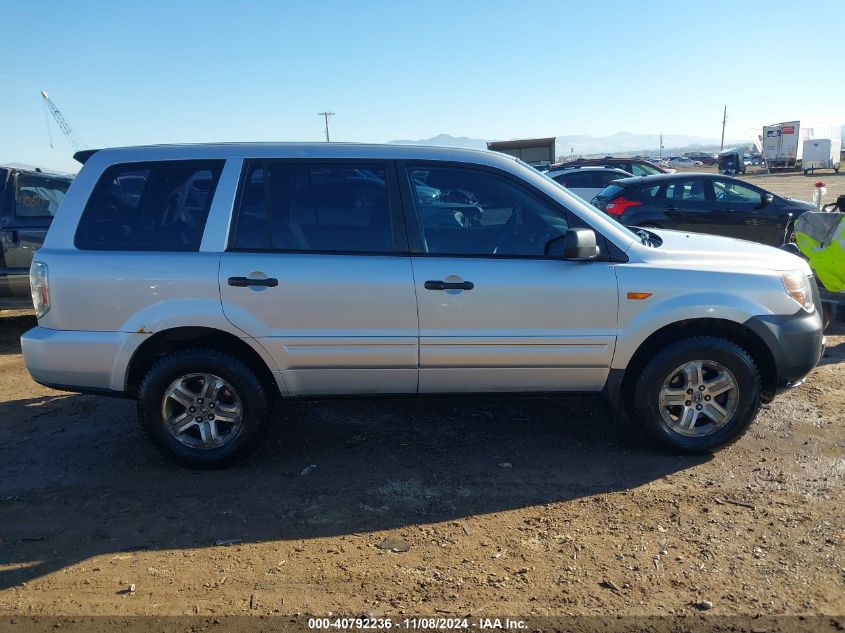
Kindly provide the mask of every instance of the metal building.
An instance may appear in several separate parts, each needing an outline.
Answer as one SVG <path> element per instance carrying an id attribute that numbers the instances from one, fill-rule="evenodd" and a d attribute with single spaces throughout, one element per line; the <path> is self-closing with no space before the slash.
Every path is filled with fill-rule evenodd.
<path id="1" fill-rule="evenodd" d="M 555 162 L 555 136 L 550 138 L 532 139 L 522 139 L 518 140 L 489 142 L 487 144 L 487 149 L 511 155 L 519 158 L 525 162 L 534 165 L 547 165 Z"/>

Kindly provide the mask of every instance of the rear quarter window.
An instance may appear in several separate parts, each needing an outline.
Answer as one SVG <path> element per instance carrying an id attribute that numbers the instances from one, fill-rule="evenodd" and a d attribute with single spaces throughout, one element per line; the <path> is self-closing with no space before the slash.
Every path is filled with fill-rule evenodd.
<path id="1" fill-rule="evenodd" d="M 656 197 L 660 189 L 661 185 L 655 185 L 648 187 L 644 187 L 636 191 L 637 198 L 643 200 L 648 199 L 652 199 Z"/>
<path id="2" fill-rule="evenodd" d="M 224 162 L 220 161 L 165 161 L 121 164 L 110 167 L 103 173 L 85 207 L 75 237 L 75 247 L 85 250 L 148 251 L 198 251 L 202 238 L 209 210 Z"/>
<path id="3" fill-rule="evenodd" d="M 617 184 L 611 184 L 602 191 L 600 192 L 599 196 L 603 198 L 610 199 L 614 198 L 621 194 L 626 188 Z"/>

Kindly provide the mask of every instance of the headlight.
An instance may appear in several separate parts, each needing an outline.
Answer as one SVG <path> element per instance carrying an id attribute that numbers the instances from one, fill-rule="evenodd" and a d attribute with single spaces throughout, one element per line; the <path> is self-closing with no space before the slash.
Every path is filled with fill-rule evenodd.
<path id="1" fill-rule="evenodd" d="M 783 271 L 781 274 L 784 287 L 788 295 L 798 303 L 802 308 L 808 312 L 812 312 L 814 308 L 814 304 L 812 290 L 808 277 L 803 271 Z"/>
<path id="2" fill-rule="evenodd" d="M 50 297 L 48 281 L 48 266 L 44 263 L 35 261 L 31 264 L 30 273 L 30 279 L 31 293 L 37 319 L 41 317 L 50 309 Z"/>

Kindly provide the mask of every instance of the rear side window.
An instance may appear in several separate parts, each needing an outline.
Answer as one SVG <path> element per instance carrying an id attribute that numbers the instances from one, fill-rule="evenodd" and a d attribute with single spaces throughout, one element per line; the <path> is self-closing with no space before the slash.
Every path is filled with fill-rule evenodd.
<path id="1" fill-rule="evenodd" d="M 234 249 L 252 250 L 307 251 L 367 253 L 388 253 L 394 250 L 393 232 L 386 167 L 381 164 L 303 164 L 280 162 L 276 163 L 253 163 L 248 166 L 242 185 L 239 208 L 230 245 Z"/>
<path id="2" fill-rule="evenodd" d="M 686 180 L 673 180 L 667 184 L 665 191 L 665 198 L 668 200 L 693 201 L 706 201 L 706 196 L 703 181 L 698 178 Z"/>
<path id="3" fill-rule="evenodd" d="M 83 212 L 75 239 L 76 248 L 87 250 L 148 251 L 198 251 L 210 206 L 224 162 L 220 161 L 165 161 L 114 165 L 106 170 L 98 182 Z"/>
<path id="4" fill-rule="evenodd" d="M 37 174 L 21 173 L 16 177 L 15 192 L 15 216 L 19 218 L 53 218 L 71 182 L 70 178 L 60 178 Z"/>
<path id="5" fill-rule="evenodd" d="M 593 171 L 587 170 L 581 171 L 577 169 L 554 176 L 554 179 L 563 186 L 569 188 L 592 188 L 602 186 L 598 183 L 597 174 Z"/>

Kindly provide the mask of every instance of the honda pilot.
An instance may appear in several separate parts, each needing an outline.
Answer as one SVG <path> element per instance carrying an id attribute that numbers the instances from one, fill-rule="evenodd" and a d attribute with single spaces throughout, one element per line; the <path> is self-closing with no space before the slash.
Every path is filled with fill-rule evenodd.
<path id="1" fill-rule="evenodd" d="M 761 404 L 805 379 L 823 352 L 818 290 L 806 262 L 784 251 L 736 239 L 665 230 L 631 231 L 515 158 L 487 151 L 417 147 L 319 143 L 315 144 L 223 144 L 113 148 L 76 154 L 82 165 L 31 265 L 31 289 L 39 324 L 21 337 L 26 366 L 35 380 L 55 389 L 137 398 L 138 421 L 157 447 L 187 466 L 223 466 L 244 457 L 259 444 L 276 400 L 328 396 L 428 395 L 466 393 L 602 393 L 653 438 L 677 452 L 709 452 L 736 441 L 752 422 Z"/>

